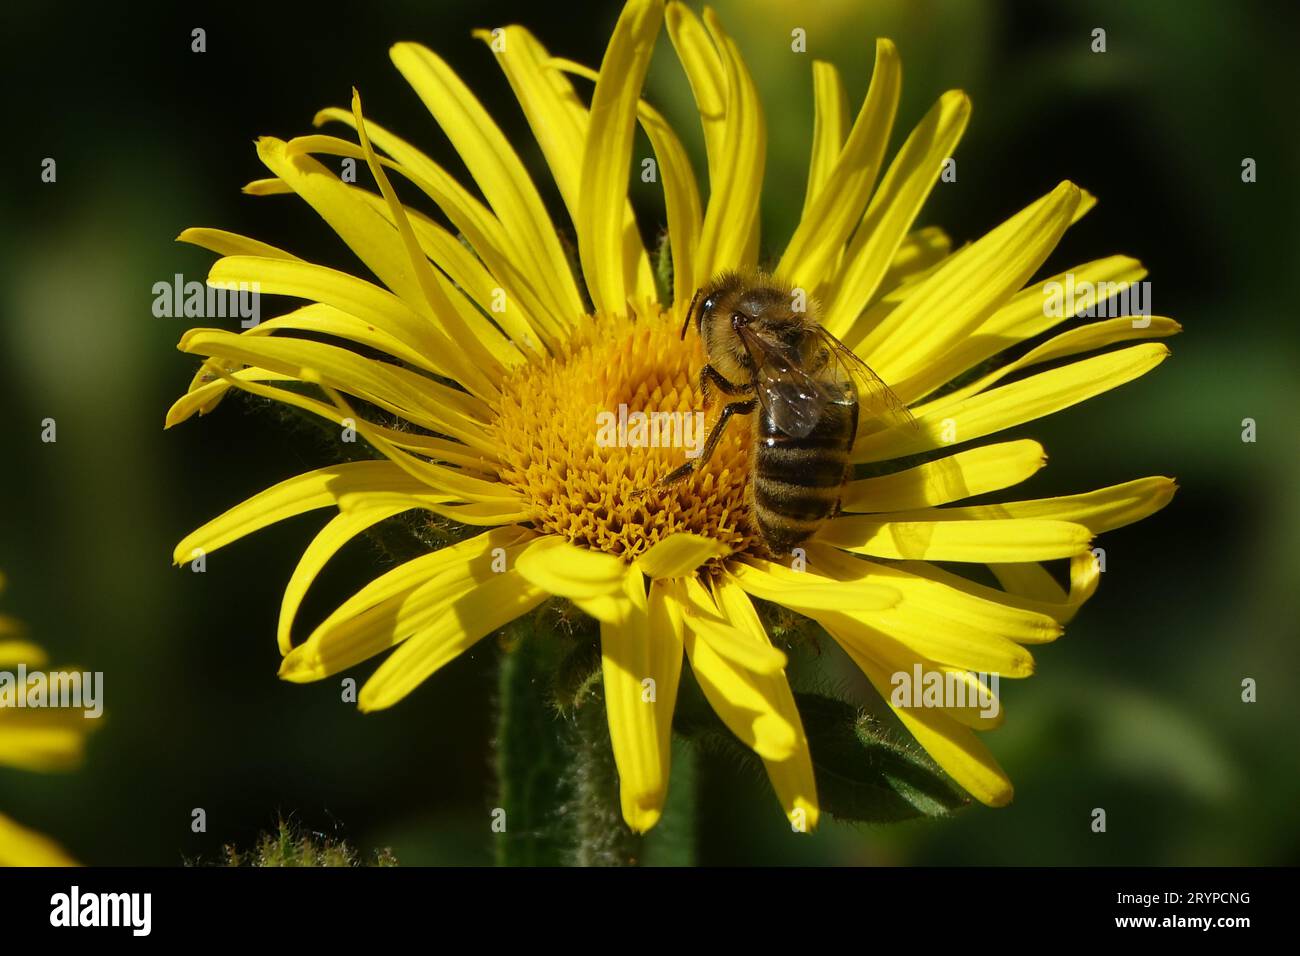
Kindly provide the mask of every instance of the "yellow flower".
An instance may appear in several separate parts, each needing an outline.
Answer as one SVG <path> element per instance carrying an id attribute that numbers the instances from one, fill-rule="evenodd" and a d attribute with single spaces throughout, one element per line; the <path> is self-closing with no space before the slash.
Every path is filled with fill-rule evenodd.
<path id="1" fill-rule="evenodd" d="M 392 650 L 359 694 L 363 711 L 391 707 L 453 657 L 553 595 L 568 598 L 599 620 L 605 697 L 626 822 L 644 832 L 658 821 L 669 777 L 670 725 L 684 653 L 721 720 L 761 757 L 790 819 L 813 827 L 819 810 L 808 745 L 785 673 L 786 656 L 767 636 L 753 599 L 771 601 L 820 622 L 888 699 L 891 675 L 920 665 L 969 679 L 968 671 L 1026 678 L 1034 669 L 1029 646 L 1053 640 L 1097 584 L 1092 536 L 1147 516 L 1171 499 L 1173 481 L 1154 477 L 1074 496 L 943 508 L 1018 484 L 1044 465 L 1044 449 L 1033 440 L 970 444 L 1133 380 L 1165 359 L 1165 346 L 1145 341 L 1076 360 L 1081 353 L 1178 331 L 1171 319 L 1113 319 L 1074 326 L 1011 360 L 989 361 L 1075 316 L 1044 309 L 1042 283 L 1027 285 L 1067 228 L 1095 204 L 1086 192 L 1065 182 L 976 241 L 953 252 L 942 231 L 910 227 L 966 125 L 970 103 L 961 91 L 943 94 L 887 165 L 884 155 L 900 94 L 900 64 L 893 44 L 879 40 L 871 87 L 852 125 L 838 71 L 815 63 L 815 120 L 803 217 L 773 273 L 816 296 L 826 327 L 856 351 L 913 409 L 917 429 L 884 429 L 864 415 L 852 459 L 875 468 L 845 488 L 841 513 L 809 543 L 803 571 L 771 562 L 757 545 L 745 496 L 750 454 L 748 428 L 732 427 L 714 456 L 687 481 L 662 489 L 654 483 L 684 461 L 682 449 L 598 447 L 594 423 L 601 410 L 685 411 L 703 407 L 697 380 L 704 359 L 697 335 L 678 336 L 691 295 L 720 270 L 755 267 L 767 126 L 750 72 L 716 15 L 657 0 L 629 0 L 597 73 L 552 57 L 524 27 L 481 33 L 518 97 L 574 228 L 581 285 L 539 191 L 506 136 L 443 59 L 418 44 L 398 43 L 390 55 L 462 158 L 483 200 L 408 142 L 363 118 L 359 99 L 315 118 L 352 127 L 357 141 L 322 135 L 258 141 L 258 154 L 274 176 L 248 185 L 252 194 L 295 193 L 315 209 L 377 278 L 379 284 L 308 262 L 261 242 L 213 229 L 188 229 L 180 238 L 220 253 L 208 281 L 225 287 L 245 282 L 310 303 L 240 334 L 195 328 L 179 347 L 207 359 L 190 390 L 168 413 L 168 426 L 212 409 L 231 386 L 352 426 L 383 458 L 318 469 L 267 489 L 185 538 L 174 552 L 179 564 L 287 517 L 327 506 L 338 511 L 307 549 L 286 588 L 278 632 L 285 680 L 315 681 Z M 330 556 L 366 527 L 413 508 L 488 530 L 394 568 L 351 597 L 296 647 L 290 633 L 302 596 Z M 969 708 L 896 708 L 904 725 L 959 785 L 990 806 L 1010 801 L 1012 784 L 974 732 L 999 723 Z M 639 97 L 653 47 L 664 20 L 704 124 L 710 194 L 703 204 L 686 152 L 669 123 Z M 665 200 L 672 266 L 672 303 L 662 301 L 628 196 L 636 124 L 650 139 Z M 1138 261 L 1114 255 L 1072 268 L 1075 281 L 1127 285 L 1146 275 Z M 451 226 L 401 203 L 389 180 L 398 178 L 422 193 Z M 379 193 L 339 179 L 340 159 L 368 165 Z M 935 562 L 986 565 L 1000 586 L 975 581 Z M 1068 591 L 1040 562 L 1069 562 Z M 588 106 L 569 78 L 596 79 Z"/>
<path id="2" fill-rule="evenodd" d="M 0 709 L 0 765 L 41 772 L 65 770 L 81 761 L 86 734 L 94 727 L 79 711 L 15 709 L 8 700 Z M 0 813 L 0 866 L 75 866 L 73 859 L 50 838 L 22 826 Z M 21 625 L 8 616 L 0 615 L 0 670 L 9 671 L 21 664 L 34 669 L 45 665 L 46 656 L 41 648 L 25 639 Z"/>

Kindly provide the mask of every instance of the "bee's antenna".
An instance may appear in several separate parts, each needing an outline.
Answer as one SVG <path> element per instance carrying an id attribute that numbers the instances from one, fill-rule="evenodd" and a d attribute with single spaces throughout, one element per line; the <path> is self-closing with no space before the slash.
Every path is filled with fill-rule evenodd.
<path id="1" fill-rule="evenodd" d="M 702 293 L 703 289 L 697 289 L 692 299 L 684 320 L 680 336 L 681 340 L 684 340 L 691 320 L 695 312 L 695 307 Z"/>

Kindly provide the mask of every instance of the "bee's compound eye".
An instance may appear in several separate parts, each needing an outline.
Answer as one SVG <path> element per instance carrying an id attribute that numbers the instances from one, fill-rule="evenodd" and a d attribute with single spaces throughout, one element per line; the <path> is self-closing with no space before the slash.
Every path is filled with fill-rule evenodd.
<path id="1" fill-rule="evenodd" d="M 702 302 L 702 310 L 707 313 L 712 311 L 715 305 L 715 300 L 713 296 L 709 296 Z"/>

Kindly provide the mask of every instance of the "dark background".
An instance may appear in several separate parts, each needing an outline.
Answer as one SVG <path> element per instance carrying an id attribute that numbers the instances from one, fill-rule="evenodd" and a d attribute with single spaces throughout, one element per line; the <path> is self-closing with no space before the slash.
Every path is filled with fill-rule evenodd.
<path id="1" fill-rule="evenodd" d="M 341 702 L 337 679 L 303 687 L 277 681 L 274 625 L 282 587 L 324 512 L 280 525 L 210 556 L 206 575 L 168 567 L 179 537 L 248 495 L 329 459 L 320 443 L 236 402 L 166 433 L 162 416 L 195 369 L 173 346 L 189 322 L 150 314 L 155 281 L 203 277 L 213 256 L 171 240 L 187 225 L 215 226 L 257 237 L 318 261 L 355 269 L 342 245 L 301 201 L 241 196 L 239 186 L 264 174 L 251 144 L 258 134 L 301 135 L 318 107 L 346 104 L 354 83 L 373 118 L 460 170 L 445 141 L 386 57 L 391 42 L 421 40 L 461 71 L 528 160 L 555 213 L 560 206 L 502 75 L 472 28 L 524 22 L 558 55 L 598 64 L 618 4 L 482 1 L 222 6 L 7 4 L 1 14 L 8 128 L 0 206 L 0 565 L 11 582 L 3 602 L 60 661 L 106 672 L 108 714 L 79 772 L 46 778 L 0 769 L 0 808 L 51 834 L 87 863 L 166 864 L 216 857 L 223 842 L 246 845 L 281 813 L 366 850 L 390 845 L 403 864 L 490 862 L 493 783 L 488 755 L 496 648 L 487 640 L 388 712 L 363 716 Z M 700 862 L 1242 864 L 1300 862 L 1297 754 L 1297 347 L 1295 304 L 1300 154 L 1293 99 L 1300 20 L 1292 4 L 1189 2 L 1026 3 L 725 0 L 717 5 L 763 89 L 770 135 L 764 249 L 779 252 L 801 206 L 811 124 L 811 58 L 841 66 L 855 113 L 869 76 L 874 36 L 893 36 L 903 55 L 905 83 L 895 145 L 944 88 L 966 88 L 975 104 L 953 184 L 941 184 L 920 219 L 970 240 L 1066 177 L 1098 194 L 1101 205 L 1069 233 L 1049 270 L 1112 253 L 1134 254 L 1150 267 L 1155 311 L 1184 323 L 1171 360 L 1134 384 L 1019 431 L 1044 441 L 1051 463 L 1026 489 L 1028 496 L 1076 492 L 1149 474 L 1176 475 L 1182 490 L 1164 513 L 1101 539 L 1109 563 L 1099 593 L 1060 642 L 1037 651 L 1038 676 L 1003 688 L 1008 723 L 986 738 L 1018 786 L 1010 809 L 971 809 L 952 822 L 869 828 L 827 824 L 811 838 L 791 835 L 768 787 L 711 763 L 701 771 Z M 703 168 L 699 126 L 665 35 L 646 94 L 673 120 Z M 318 616 L 376 573 L 376 553 L 364 544 L 349 549 L 314 590 L 303 620 Z M 656 186 L 632 186 L 650 237 L 663 212 Z M 822 667 L 852 693 L 866 693 L 832 653 Z M 1091 808 L 1107 808 L 1108 833 L 1089 831 Z M 1259 681 L 1259 703 L 1240 702 L 1243 677 Z M 190 833 L 191 808 L 206 808 L 208 833 Z M 807 29 L 808 55 L 790 52 L 793 27 Z M 1107 53 L 1089 52 L 1093 27 L 1107 29 Z M 39 441 L 44 417 L 58 420 L 58 443 Z M 207 29 L 207 53 L 191 53 L 191 28 Z M 1241 183 L 1241 160 L 1256 158 L 1259 182 Z M 57 184 L 39 181 L 44 157 L 57 159 Z M 1240 441 L 1244 417 L 1258 422 L 1258 442 Z"/>

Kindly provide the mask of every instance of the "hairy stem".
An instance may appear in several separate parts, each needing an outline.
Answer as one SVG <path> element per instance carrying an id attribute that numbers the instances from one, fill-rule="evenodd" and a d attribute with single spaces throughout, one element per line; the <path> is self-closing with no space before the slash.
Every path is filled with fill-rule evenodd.
<path id="1" fill-rule="evenodd" d="M 610 740 L 603 693 L 595 688 L 577 709 L 570 739 L 571 749 L 572 811 L 575 833 L 572 862 L 581 866 L 637 866 L 643 858 L 643 838 L 631 831 L 623 820 L 619 802 L 619 783 Z"/>
<path id="2" fill-rule="evenodd" d="M 493 829 L 497 865 L 542 866 L 562 864 L 567 841 L 559 811 L 562 800 L 561 785 L 567 755 L 561 741 L 564 726 L 551 705 L 549 689 L 560 657 L 554 635 L 546 634 L 535 617 L 519 620 L 508 630 L 498 678 L 498 712 L 495 759 L 499 791 Z"/>
<path id="3" fill-rule="evenodd" d="M 495 760 L 499 784 L 499 804 L 493 815 L 504 816 L 504 829 L 493 827 L 498 865 L 578 865 L 582 866 L 689 865 L 694 862 L 694 756 L 686 746 L 674 746 L 674 770 L 661 821 L 646 837 L 633 833 L 623 820 L 619 798 L 619 781 L 610 739 L 600 668 L 599 640 L 592 622 L 563 601 L 515 622 L 506 633 L 500 667 Z"/>

